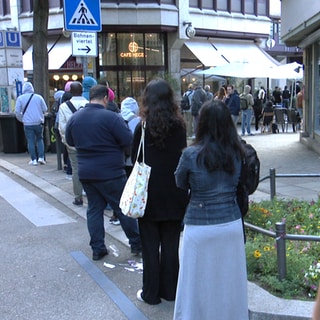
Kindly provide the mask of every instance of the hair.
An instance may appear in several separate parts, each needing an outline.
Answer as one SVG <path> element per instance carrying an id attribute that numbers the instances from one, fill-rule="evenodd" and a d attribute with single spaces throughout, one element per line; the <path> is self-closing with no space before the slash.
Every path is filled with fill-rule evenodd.
<path id="1" fill-rule="evenodd" d="M 225 98 L 226 96 L 226 91 L 224 87 L 220 87 L 219 90 L 216 95 L 217 99 L 221 100 Z"/>
<path id="2" fill-rule="evenodd" d="M 70 88 L 70 92 L 72 95 L 73 96 L 81 96 L 82 94 L 82 89 L 83 91 L 82 85 L 79 81 L 75 81 L 71 83 Z"/>
<path id="3" fill-rule="evenodd" d="M 160 79 L 154 79 L 148 83 L 144 91 L 142 100 L 141 119 L 146 121 L 147 128 L 150 130 L 152 145 L 159 149 L 163 149 L 165 146 L 165 141 L 172 133 L 172 132 L 176 127 L 181 126 L 185 128 L 185 124 L 183 119 L 179 112 L 178 104 L 175 102 L 173 90 L 167 81 Z"/>
<path id="4" fill-rule="evenodd" d="M 230 112 L 225 103 L 219 100 L 212 100 L 204 103 L 200 110 L 198 126 L 195 140 L 193 145 L 200 145 L 200 151 L 197 157 L 197 163 L 206 167 L 209 172 L 219 169 L 221 169 L 233 175 L 235 169 L 234 162 L 234 157 L 240 160 L 244 156 L 242 145 L 236 129 L 232 120 Z"/>
<path id="5" fill-rule="evenodd" d="M 102 99 L 106 96 L 108 97 L 108 92 L 109 94 L 108 88 L 104 85 L 98 85 L 100 84 L 96 85 L 91 88 L 90 89 L 90 100 L 95 99 L 101 100 Z"/>

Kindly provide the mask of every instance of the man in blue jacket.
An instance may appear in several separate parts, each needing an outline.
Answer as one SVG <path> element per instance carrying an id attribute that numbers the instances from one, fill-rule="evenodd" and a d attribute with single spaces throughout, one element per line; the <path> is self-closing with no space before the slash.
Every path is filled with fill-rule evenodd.
<path id="1" fill-rule="evenodd" d="M 93 253 L 92 260 L 99 260 L 108 254 L 104 240 L 105 236 L 104 223 L 104 210 L 108 202 L 109 203 L 120 222 L 121 226 L 129 240 L 132 254 L 139 254 L 141 251 L 141 246 L 140 237 L 136 220 L 123 215 L 119 207 L 119 201 L 125 184 L 127 179 L 125 171 L 124 154 L 124 149 L 131 146 L 132 134 L 125 122 L 120 115 L 106 109 L 108 102 L 108 90 L 106 86 L 100 85 L 96 85 L 90 89 L 90 103 L 76 113 L 69 119 L 66 129 L 66 141 L 68 145 L 75 146 L 77 151 L 78 169 L 79 178 L 86 193 L 88 201 L 87 218 L 87 224 L 90 237 L 90 243 Z"/>
<path id="2" fill-rule="evenodd" d="M 227 86 L 227 97 L 225 102 L 229 109 L 232 117 L 232 119 L 236 127 L 238 121 L 240 110 L 240 99 L 239 95 L 235 92 L 234 87 L 234 86 L 230 84 L 230 85 Z"/>

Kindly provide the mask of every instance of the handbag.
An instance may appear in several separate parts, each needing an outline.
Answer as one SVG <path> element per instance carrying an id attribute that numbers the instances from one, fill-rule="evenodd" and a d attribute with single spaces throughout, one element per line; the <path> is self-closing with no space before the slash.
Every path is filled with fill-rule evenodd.
<path id="1" fill-rule="evenodd" d="M 145 129 L 145 124 L 143 121 L 141 125 L 142 132 L 137 154 L 136 160 L 131 173 L 126 183 L 123 191 L 121 196 L 119 206 L 123 214 L 132 218 L 140 218 L 144 216 L 147 201 L 148 193 L 148 184 L 151 171 L 151 167 L 145 163 L 144 151 Z M 138 162 L 140 151 L 142 152 L 142 162 Z"/>

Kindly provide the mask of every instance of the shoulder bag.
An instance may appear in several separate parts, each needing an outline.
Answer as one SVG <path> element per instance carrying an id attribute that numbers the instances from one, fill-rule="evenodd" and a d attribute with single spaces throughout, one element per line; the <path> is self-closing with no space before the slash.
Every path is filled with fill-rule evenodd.
<path id="1" fill-rule="evenodd" d="M 145 122 L 142 122 L 141 127 L 141 137 L 138 149 L 136 160 L 132 171 L 125 185 L 120 201 L 119 206 L 123 214 L 132 218 L 143 218 L 146 206 L 148 194 L 148 184 L 151 171 L 151 167 L 145 163 L 144 147 L 145 133 Z M 142 162 L 138 162 L 140 151 L 142 152 Z"/>

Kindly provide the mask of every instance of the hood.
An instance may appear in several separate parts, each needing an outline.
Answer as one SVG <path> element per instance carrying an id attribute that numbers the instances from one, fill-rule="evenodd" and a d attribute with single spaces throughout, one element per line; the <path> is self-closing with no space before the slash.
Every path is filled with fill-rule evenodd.
<path id="1" fill-rule="evenodd" d="M 91 87 L 92 87 L 97 84 L 97 81 L 93 78 L 89 76 L 86 76 L 83 80 L 82 85 L 83 87 L 83 91 L 89 91 Z"/>
<path id="2" fill-rule="evenodd" d="M 111 103 L 113 101 L 115 97 L 114 93 L 112 89 L 108 88 L 108 99 Z"/>
<path id="3" fill-rule="evenodd" d="M 121 104 L 121 114 L 124 120 L 129 121 L 132 116 L 138 116 L 139 112 L 139 108 L 138 104 L 136 100 L 130 97 L 128 97 L 123 100 Z"/>
<path id="4" fill-rule="evenodd" d="M 64 90 L 65 92 L 69 92 L 70 91 L 70 87 L 73 82 L 74 81 L 67 81 L 65 85 Z"/>
<path id="5" fill-rule="evenodd" d="M 63 96 L 64 92 L 65 91 L 59 90 L 56 92 L 55 91 L 54 98 L 55 101 L 60 101 L 62 96 Z"/>
<path id="6" fill-rule="evenodd" d="M 34 93 L 34 88 L 32 84 L 33 83 L 27 82 L 26 81 L 23 85 L 22 90 L 22 94 L 29 93 Z"/>

